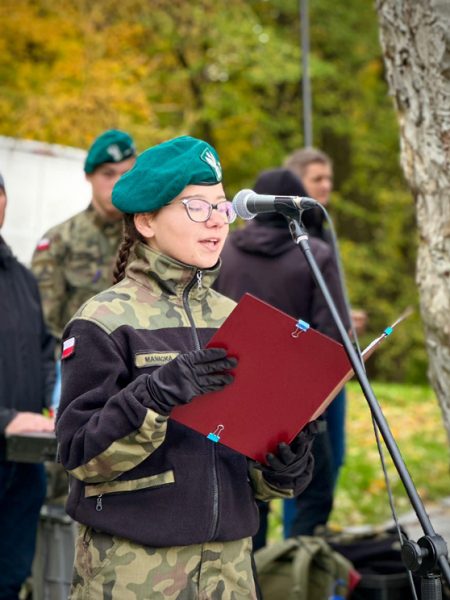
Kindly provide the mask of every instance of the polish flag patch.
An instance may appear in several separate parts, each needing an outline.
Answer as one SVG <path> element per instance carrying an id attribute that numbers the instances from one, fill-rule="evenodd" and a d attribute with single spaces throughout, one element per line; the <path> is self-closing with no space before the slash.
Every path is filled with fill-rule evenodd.
<path id="1" fill-rule="evenodd" d="M 48 238 L 44 238 L 40 240 L 37 246 L 37 250 L 40 251 L 48 249 L 50 246 L 50 239 Z"/>
<path id="2" fill-rule="evenodd" d="M 67 358 L 73 354 L 74 353 L 75 345 L 75 339 L 76 338 L 72 337 L 63 342 L 63 346 L 61 359 L 63 359 Z"/>

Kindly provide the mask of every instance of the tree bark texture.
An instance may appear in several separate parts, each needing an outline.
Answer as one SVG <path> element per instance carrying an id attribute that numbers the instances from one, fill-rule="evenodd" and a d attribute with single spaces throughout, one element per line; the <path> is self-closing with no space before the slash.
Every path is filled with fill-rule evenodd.
<path id="1" fill-rule="evenodd" d="M 441 406 L 447 434 L 450 441 L 450 0 L 376 0 L 380 26 L 380 37 L 384 55 L 390 93 L 394 97 L 400 124 L 402 166 L 415 200 L 420 239 L 417 266 L 417 277 L 429 362 L 429 376 Z"/>

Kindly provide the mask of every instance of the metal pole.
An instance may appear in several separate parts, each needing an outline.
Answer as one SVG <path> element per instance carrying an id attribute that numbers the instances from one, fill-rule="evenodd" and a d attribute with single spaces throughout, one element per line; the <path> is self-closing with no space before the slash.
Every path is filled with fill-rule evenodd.
<path id="1" fill-rule="evenodd" d="M 310 50 L 309 31 L 308 0 L 300 0 L 301 37 L 302 61 L 302 86 L 303 108 L 304 145 L 308 147 L 313 145 L 312 118 L 312 105 L 309 72 L 309 54 Z"/>
<path id="2" fill-rule="evenodd" d="M 435 531 L 410 475 L 369 382 L 363 366 L 355 351 L 318 266 L 315 260 L 308 243 L 308 234 L 299 223 L 292 217 L 288 215 L 289 227 L 294 240 L 301 250 L 317 284 L 325 299 L 327 305 L 340 332 L 345 350 L 376 422 L 409 498 L 424 532 L 433 543 L 436 536 Z M 447 546 L 442 539 L 444 552 L 439 554 L 435 551 L 435 557 L 439 556 L 438 563 L 446 581 L 450 586 L 450 567 L 447 557 Z M 435 595 L 428 598 L 439 598 Z"/>

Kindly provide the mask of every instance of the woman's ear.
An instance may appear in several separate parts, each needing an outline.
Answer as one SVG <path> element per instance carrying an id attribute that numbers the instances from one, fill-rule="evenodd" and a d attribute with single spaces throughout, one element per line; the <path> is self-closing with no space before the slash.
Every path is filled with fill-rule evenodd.
<path id="1" fill-rule="evenodd" d="M 145 239 L 149 239 L 154 237 L 155 233 L 152 224 L 152 217 L 147 213 L 140 213 L 134 215 L 134 220 L 135 226 L 137 230 Z"/>

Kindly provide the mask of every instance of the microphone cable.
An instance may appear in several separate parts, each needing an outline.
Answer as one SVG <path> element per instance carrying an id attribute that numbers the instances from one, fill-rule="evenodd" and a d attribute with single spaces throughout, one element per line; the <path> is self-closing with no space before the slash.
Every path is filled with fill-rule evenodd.
<path id="1" fill-rule="evenodd" d="M 324 214 L 330 230 L 332 242 L 332 246 L 336 257 L 338 268 L 338 272 L 345 303 L 347 315 L 349 319 L 353 336 L 353 342 L 362 365 L 365 372 L 366 370 L 360 347 L 359 342 L 351 315 L 351 310 L 347 292 L 345 282 L 339 246 L 333 223 L 326 209 L 323 205 L 319 204 Z M 372 412 L 371 413 L 373 426 L 379 454 L 389 499 L 390 506 L 401 547 L 403 547 L 405 535 L 402 531 L 398 519 L 395 507 L 394 499 L 388 473 L 384 454 L 381 442 L 379 429 Z M 410 585 L 414 600 L 418 600 L 416 591 L 413 579 L 412 572 L 405 567 L 409 579 Z"/>
<path id="2" fill-rule="evenodd" d="M 322 204 L 318 203 L 325 216 L 331 234 L 333 251 L 336 257 L 339 277 L 343 294 L 347 315 L 350 325 L 353 337 L 353 342 L 361 362 L 364 367 L 364 364 L 358 338 L 351 315 L 351 309 L 346 287 L 340 252 L 339 244 L 333 223 L 329 214 L 325 207 Z"/>

